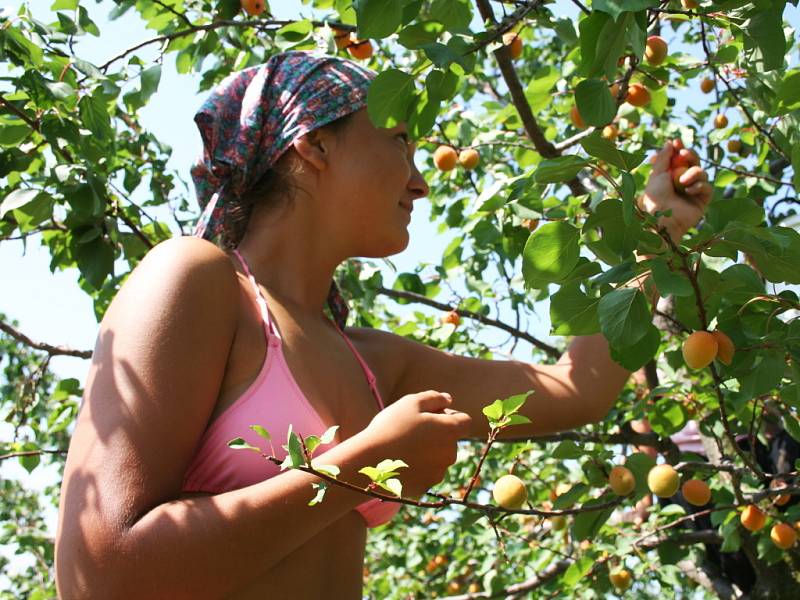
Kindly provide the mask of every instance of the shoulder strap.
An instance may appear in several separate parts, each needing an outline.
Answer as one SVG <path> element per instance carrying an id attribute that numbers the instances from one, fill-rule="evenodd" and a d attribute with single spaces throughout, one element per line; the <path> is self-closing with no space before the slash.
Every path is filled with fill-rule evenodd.
<path id="1" fill-rule="evenodd" d="M 272 322 L 267 305 L 266 299 L 250 270 L 246 261 L 237 249 L 233 249 L 233 253 L 237 258 L 242 266 L 257 295 L 256 299 L 260 309 L 264 325 L 268 333 L 280 337 L 273 325 Z"/>
<path id="2" fill-rule="evenodd" d="M 384 403 L 377 388 L 377 383 L 376 378 L 366 362 L 338 324 L 334 319 L 333 323 L 360 364 L 369 384 L 371 390 L 377 402 L 379 409 L 383 410 L 385 407 Z"/>

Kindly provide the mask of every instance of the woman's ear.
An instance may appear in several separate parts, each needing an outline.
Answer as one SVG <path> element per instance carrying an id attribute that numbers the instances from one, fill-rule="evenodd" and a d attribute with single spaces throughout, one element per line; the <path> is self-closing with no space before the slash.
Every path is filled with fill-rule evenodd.
<path id="1" fill-rule="evenodd" d="M 320 129 L 316 129 L 301 136 L 294 141 L 292 146 L 300 157 L 320 172 L 326 169 L 330 160 L 332 147 L 330 136 L 325 135 L 324 131 Z"/>

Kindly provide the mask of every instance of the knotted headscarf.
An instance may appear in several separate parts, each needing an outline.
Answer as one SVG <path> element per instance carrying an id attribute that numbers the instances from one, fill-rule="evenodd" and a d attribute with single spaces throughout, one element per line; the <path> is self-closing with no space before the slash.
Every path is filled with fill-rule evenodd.
<path id="1" fill-rule="evenodd" d="M 298 137 L 366 106 L 367 90 L 375 73 L 352 61 L 315 52 L 290 51 L 272 56 L 266 63 L 231 74 L 215 88 L 194 117 L 204 145 L 202 154 L 190 171 L 202 213 L 194 232 L 195 236 L 213 240 L 222 233 L 235 200 L 257 183 Z M 349 310 L 333 280 L 328 297 L 328 304 L 336 324 L 343 329 Z"/>

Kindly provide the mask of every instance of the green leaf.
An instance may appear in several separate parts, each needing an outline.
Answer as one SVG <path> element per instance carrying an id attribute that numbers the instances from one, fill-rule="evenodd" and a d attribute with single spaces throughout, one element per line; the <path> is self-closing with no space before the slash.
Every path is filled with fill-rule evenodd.
<path id="1" fill-rule="evenodd" d="M 610 347 L 610 354 L 613 360 L 628 370 L 632 371 L 636 371 L 644 366 L 655 357 L 660 346 L 661 340 L 659 330 L 651 324 L 648 325 L 646 333 L 639 341 L 632 345 L 623 347 L 613 346 Z"/>
<path id="2" fill-rule="evenodd" d="M 576 459 L 581 457 L 584 455 L 585 451 L 578 446 L 573 440 L 564 440 L 556 447 L 552 454 L 553 458 L 561 460 L 568 459 Z"/>
<path id="3" fill-rule="evenodd" d="M 305 465 L 305 461 L 300 440 L 299 435 L 292 431 L 292 425 L 290 424 L 288 431 L 288 446 L 284 447 L 288 451 L 292 466 L 297 467 Z"/>
<path id="4" fill-rule="evenodd" d="M 529 103 L 532 111 L 536 112 L 545 109 L 552 100 L 552 89 L 561 77 L 561 73 L 552 66 L 546 66 L 539 69 L 534 73 L 525 90 L 525 96 Z"/>
<path id="5" fill-rule="evenodd" d="M 74 254 L 77 261 L 80 272 L 89 284 L 97 290 L 101 288 L 107 276 L 113 274 L 114 258 L 114 248 L 102 238 L 97 238 L 92 241 L 82 244 L 78 244 L 74 250 Z"/>
<path id="6" fill-rule="evenodd" d="M 242 438 L 238 437 L 227 442 L 227 444 L 230 448 L 238 450 L 243 449 L 248 450 L 252 450 L 260 454 L 262 449 L 251 445 Z"/>
<path id="7" fill-rule="evenodd" d="M 627 28 L 634 23 L 631 13 L 626 12 L 621 14 L 617 20 L 610 20 L 605 23 L 599 34 L 593 62 L 586 76 L 604 75 L 609 80 L 614 79 L 618 60 L 624 50 L 627 43 Z"/>
<path id="8" fill-rule="evenodd" d="M 658 291 L 661 296 L 673 295 L 678 296 L 691 296 L 694 292 L 691 282 L 682 274 L 670 270 L 665 259 L 656 257 L 649 260 L 647 264 L 651 267 L 654 282 Z"/>
<path id="9" fill-rule="evenodd" d="M 526 284 L 532 287 L 538 282 L 556 282 L 567 276 L 578 262 L 580 231 L 568 223 L 561 221 L 556 221 L 540 226 L 529 238 L 523 251 L 523 274 Z"/>
<path id="10" fill-rule="evenodd" d="M 464 33 L 468 31 L 468 27 L 472 19 L 472 10 L 471 3 L 467 0 L 433 0 L 430 6 L 429 11 L 430 16 L 435 20 L 443 24 L 448 31 L 460 33 Z"/>
<path id="11" fill-rule="evenodd" d="M 385 481 L 382 485 L 386 490 L 392 493 L 398 497 L 402 497 L 402 484 L 399 479 L 393 478 Z"/>
<path id="12" fill-rule="evenodd" d="M 682 404 L 673 397 L 668 396 L 656 402 L 647 412 L 648 418 L 654 432 L 662 436 L 669 436 L 679 431 L 685 426 L 688 417 Z"/>
<path id="13" fill-rule="evenodd" d="M 312 483 L 312 489 L 316 489 L 318 491 L 313 498 L 308 502 L 308 506 L 314 506 L 322 502 L 323 500 L 329 484 L 325 482 L 321 482 L 319 483 Z"/>
<path id="14" fill-rule="evenodd" d="M 624 12 L 635 12 L 650 8 L 656 7 L 660 4 L 658 0 L 597 0 L 591 4 L 593 9 L 607 13 L 615 19 Z"/>
<path id="15" fill-rule="evenodd" d="M 395 471 L 400 468 L 407 468 L 408 466 L 404 461 L 395 459 L 384 459 L 377 465 L 377 469 L 381 472 L 391 472 Z"/>
<path id="16" fill-rule="evenodd" d="M 334 465 L 319 465 L 312 463 L 312 465 L 315 470 L 337 479 L 340 472 L 340 468 Z"/>
<path id="17" fill-rule="evenodd" d="M 37 190 L 28 188 L 18 188 L 7 195 L 0 206 L 0 219 L 4 218 L 6 214 L 12 210 L 20 208 L 34 201 L 40 194 L 45 194 L 41 190 Z"/>
<path id="18" fill-rule="evenodd" d="M 415 91 L 415 82 L 412 76 L 397 69 L 390 69 L 379 74 L 370 84 L 367 100 L 369 116 L 375 127 L 390 128 L 408 120 Z"/>
<path id="19" fill-rule="evenodd" d="M 517 412 L 525 403 L 528 396 L 533 392 L 531 391 L 515 395 L 514 395 L 502 400 L 503 412 L 506 415 L 510 415 Z"/>
<path id="20" fill-rule="evenodd" d="M 755 397 L 771 391 L 779 386 L 784 373 L 785 365 L 784 352 L 779 349 L 767 349 L 759 351 L 756 365 L 745 374 L 739 378 L 741 392 L 749 397 Z"/>
<path id="21" fill-rule="evenodd" d="M 534 180 L 538 183 L 556 183 L 573 179 L 579 172 L 589 164 L 589 161 L 574 155 L 569 155 L 551 159 L 547 159 L 540 162 L 534 173 Z"/>
<path id="22" fill-rule="evenodd" d="M 359 38 L 382 39 L 392 34 L 400 26 L 403 13 L 403 3 L 391 0 L 354 0 L 353 4 L 356 11 Z"/>
<path id="23" fill-rule="evenodd" d="M 483 414 L 488 418 L 490 422 L 497 421 L 502 417 L 503 413 L 503 405 L 502 400 L 497 399 L 492 404 L 487 406 L 482 409 Z"/>
<path id="24" fill-rule="evenodd" d="M 602 332 L 612 346 L 624 347 L 633 345 L 646 335 L 651 324 L 651 315 L 644 295 L 635 288 L 623 288 L 614 290 L 601 298 L 598 308 L 600 327 Z"/>
<path id="25" fill-rule="evenodd" d="M 575 99 L 579 113 L 586 124 L 597 127 L 601 127 L 612 121 L 617 111 L 617 105 L 609 90 L 607 83 L 598 79 L 587 79 L 580 82 L 575 89 Z"/>
<path id="26" fill-rule="evenodd" d="M 271 440 L 271 436 L 267 430 L 263 427 L 259 425 L 250 425 L 249 428 L 262 437 L 267 440 Z"/>
<path id="27" fill-rule="evenodd" d="M 561 579 L 562 583 L 569 588 L 576 585 L 581 579 L 589 573 L 595 563 L 594 557 L 588 556 L 583 556 L 572 563 L 567 569 Z"/>
<path id="28" fill-rule="evenodd" d="M 31 134 L 32 130 L 29 126 L 24 124 L 16 125 L 1 124 L 0 127 L 0 146 L 7 147 L 16 147 L 26 138 Z"/>
<path id="29" fill-rule="evenodd" d="M 329 444 L 333 442 L 337 431 L 340 427 L 338 425 L 334 425 L 327 429 L 325 433 L 321 437 L 321 444 Z"/>
<path id="30" fill-rule="evenodd" d="M 592 539 L 596 536 L 600 529 L 612 514 L 613 508 L 605 509 L 579 513 L 575 515 L 572 526 L 572 531 L 574 539 L 581 541 L 585 539 Z M 608 501 L 610 497 L 604 496 L 599 498 L 590 500 L 583 504 L 581 508 L 586 508 L 602 504 Z"/>
<path id="31" fill-rule="evenodd" d="M 595 132 L 580 141 L 581 145 L 587 153 L 623 170 L 630 171 L 634 169 L 644 160 L 645 152 L 628 153 L 618 149 L 615 143 L 602 137 L 601 133 Z"/>
<path id="32" fill-rule="evenodd" d="M 754 8 L 750 18 L 743 27 L 749 38 L 761 51 L 762 60 L 759 71 L 769 71 L 783 67 L 786 53 L 786 40 L 783 28 L 783 17 L 784 3 L 780 2 L 778 6 L 774 6 L 768 9 L 762 7 Z"/>
<path id="33" fill-rule="evenodd" d="M 314 435 L 310 435 L 305 438 L 304 442 L 307 450 L 309 454 L 313 454 L 313 453 L 320 444 L 320 438 Z"/>
<path id="34" fill-rule="evenodd" d="M 113 134 L 110 119 L 106 105 L 97 91 L 91 95 L 82 97 L 78 103 L 80 118 L 86 128 L 88 129 L 102 141 L 109 141 Z"/>
<path id="35" fill-rule="evenodd" d="M 415 50 L 423 47 L 424 45 L 436 42 L 439 36 L 442 27 L 436 23 L 426 22 L 424 23 L 414 23 L 401 30 L 398 35 L 398 40 L 400 44 L 409 49 Z"/>
<path id="36" fill-rule="evenodd" d="M 550 308 L 550 317 L 554 335 L 591 335 L 600 331 L 597 313 L 599 298 L 590 298 L 580 291 L 580 284 L 576 282 L 568 285 L 564 285 L 551 297 Z"/>
<path id="37" fill-rule="evenodd" d="M 436 100 L 447 100 L 453 97 L 456 93 L 461 79 L 454 72 L 434 69 L 427 75 L 425 85 L 430 98 Z"/>
<path id="38" fill-rule="evenodd" d="M 790 70 L 784 75 L 776 96 L 774 110 L 780 114 L 784 114 L 793 110 L 800 108 L 800 70 Z"/>

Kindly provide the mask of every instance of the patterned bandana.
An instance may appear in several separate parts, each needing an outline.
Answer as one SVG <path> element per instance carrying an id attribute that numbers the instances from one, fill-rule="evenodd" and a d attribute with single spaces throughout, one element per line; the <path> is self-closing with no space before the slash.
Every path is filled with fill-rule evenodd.
<path id="1" fill-rule="evenodd" d="M 199 129 L 204 146 L 202 155 L 190 170 L 202 213 L 193 235 L 212 241 L 222 233 L 231 202 L 256 184 L 298 137 L 366 106 L 367 89 L 375 73 L 351 61 L 315 52 L 290 51 L 272 56 L 266 63 L 231 74 L 216 87 L 193 118 Z M 343 329 L 349 310 L 333 280 L 327 300 L 335 323 Z"/>

